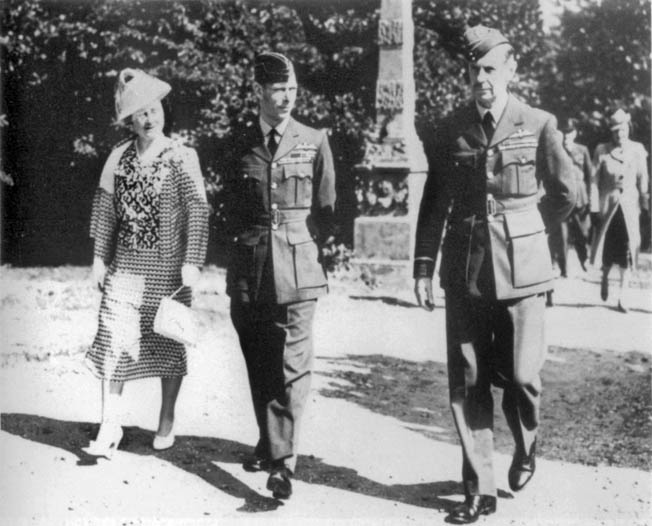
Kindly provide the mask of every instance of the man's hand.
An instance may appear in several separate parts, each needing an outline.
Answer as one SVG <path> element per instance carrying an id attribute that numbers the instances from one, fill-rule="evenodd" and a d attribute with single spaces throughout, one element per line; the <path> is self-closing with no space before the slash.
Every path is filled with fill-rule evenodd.
<path id="1" fill-rule="evenodd" d="M 106 275 L 106 266 L 103 260 L 98 257 L 94 257 L 92 269 L 92 276 L 94 281 L 97 285 L 99 290 L 103 292 L 104 288 L 104 283 Z"/>
<path id="2" fill-rule="evenodd" d="M 415 293 L 418 304 L 423 308 L 429 311 L 433 311 L 435 306 L 432 285 L 432 280 L 429 278 L 422 277 L 415 279 Z"/>
<path id="3" fill-rule="evenodd" d="M 182 283 L 185 287 L 189 287 L 191 288 L 195 287 L 199 280 L 201 275 L 201 271 L 198 267 L 194 265 L 184 264 L 181 270 L 182 279 Z"/>

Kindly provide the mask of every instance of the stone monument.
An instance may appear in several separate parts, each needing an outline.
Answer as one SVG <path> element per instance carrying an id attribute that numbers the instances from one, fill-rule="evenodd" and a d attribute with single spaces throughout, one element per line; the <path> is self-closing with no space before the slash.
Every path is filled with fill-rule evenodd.
<path id="1" fill-rule="evenodd" d="M 375 132 L 366 145 L 363 162 L 356 167 L 360 184 L 357 190 L 360 216 L 354 221 L 354 265 L 385 281 L 404 280 L 411 277 L 411 272 L 417 216 L 427 170 L 427 163 L 422 144 L 417 135 L 414 124 L 415 104 L 415 91 L 413 71 L 414 31 L 411 0 L 382 0 L 378 32 L 380 54 L 375 106 L 376 110 Z"/>

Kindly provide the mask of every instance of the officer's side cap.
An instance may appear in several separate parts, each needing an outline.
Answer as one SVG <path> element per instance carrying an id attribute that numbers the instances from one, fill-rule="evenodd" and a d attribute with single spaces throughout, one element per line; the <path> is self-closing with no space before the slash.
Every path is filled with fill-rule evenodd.
<path id="1" fill-rule="evenodd" d="M 463 38 L 466 56 L 469 61 L 475 61 L 481 58 L 491 50 L 496 47 L 502 45 L 510 45 L 509 40 L 498 30 L 481 25 L 469 27 L 464 31 Z"/>
<path id="2" fill-rule="evenodd" d="M 294 74 L 294 70 L 292 62 L 282 54 L 274 52 L 265 52 L 258 55 L 255 60 L 254 73 L 255 81 L 261 84 L 281 82 L 287 82 L 292 74 Z"/>
<path id="3" fill-rule="evenodd" d="M 574 118 L 564 118 L 560 120 L 558 128 L 563 133 L 569 133 L 577 130 L 577 120 Z"/>

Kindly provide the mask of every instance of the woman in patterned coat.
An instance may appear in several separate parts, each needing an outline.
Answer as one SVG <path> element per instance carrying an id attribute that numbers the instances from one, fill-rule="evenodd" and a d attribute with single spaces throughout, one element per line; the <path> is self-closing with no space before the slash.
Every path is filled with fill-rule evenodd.
<path id="1" fill-rule="evenodd" d="M 610 118 L 610 126 L 613 138 L 611 142 L 598 145 L 594 153 L 595 179 L 599 195 L 599 210 L 601 225 L 592 250 L 592 264 L 602 264 L 601 296 L 604 302 L 608 297 L 608 275 L 613 264 L 620 268 L 620 282 L 618 302 L 618 309 L 622 312 L 627 312 L 627 303 L 623 295 L 627 289 L 631 267 L 636 263 L 641 241 L 639 226 L 640 211 L 649 209 L 647 154 L 643 144 L 629 140 L 630 126 L 630 115 L 619 108 Z"/>
<path id="2" fill-rule="evenodd" d="M 102 380 L 102 421 L 98 435 L 85 451 L 92 455 L 110 457 L 122 438 L 121 415 L 121 394 L 126 381 L 149 377 L 161 377 L 162 402 L 158 429 L 153 444 L 154 449 L 166 449 L 174 443 L 174 408 L 183 377 L 187 372 L 185 346 L 153 332 L 153 321 L 161 298 L 179 291 L 175 298 L 188 306 L 191 301 L 191 288 L 197 283 L 204 260 L 208 234 L 208 210 L 202 176 L 196 152 L 165 136 L 163 130 L 165 120 L 161 100 L 171 89 L 168 84 L 139 70 L 125 69 L 120 73 L 116 95 L 117 119 L 130 126 L 133 136 L 117 145 L 110 154 L 103 169 L 92 209 L 90 233 L 94 240 L 93 276 L 102 292 L 97 334 L 85 359 L 92 372 Z"/>

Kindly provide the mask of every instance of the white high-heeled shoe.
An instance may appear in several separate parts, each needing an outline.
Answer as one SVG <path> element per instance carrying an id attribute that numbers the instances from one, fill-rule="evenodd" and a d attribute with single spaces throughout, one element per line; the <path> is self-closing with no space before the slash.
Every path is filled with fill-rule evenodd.
<path id="1" fill-rule="evenodd" d="M 96 439 L 91 441 L 90 442 L 88 447 L 81 449 L 90 456 L 105 457 L 111 459 L 115 450 L 117 449 L 123 436 L 123 430 L 120 425 L 112 423 L 102 423 Z"/>
<path id="2" fill-rule="evenodd" d="M 175 434 L 173 430 L 166 436 L 161 436 L 157 434 L 155 435 L 152 446 L 156 450 L 163 450 L 171 448 L 174 444 L 175 440 Z"/>

